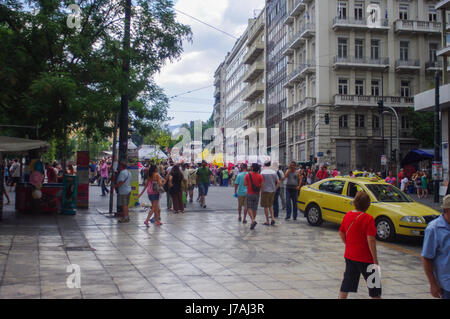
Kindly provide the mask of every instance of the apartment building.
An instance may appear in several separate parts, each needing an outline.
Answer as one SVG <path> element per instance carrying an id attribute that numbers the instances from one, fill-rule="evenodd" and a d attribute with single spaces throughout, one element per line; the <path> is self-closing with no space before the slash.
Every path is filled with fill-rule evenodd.
<path id="1" fill-rule="evenodd" d="M 335 1 L 299 0 L 287 0 L 286 5 L 287 14 L 282 22 L 287 31 L 288 37 L 282 53 L 287 59 L 287 76 L 284 84 L 287 102 L 282 114 L 282 121 L 286 123 L 287 161 L 294 160 L 304 162 L 316 157 L 319 163 L 328 163 L 345 173 L 354 168 L 380 169 L 382 154 L 391 155 L 391 148 L 404 155 L 411 149 L 419 146 L 420 142 L 413 138 L 408 119 L 408 109 L 414 106 L 414 95 L 433 85 L 434 72 L 443 67 L 436 53 L 440 48 L 441 17 L 434 7 L 438 1 L 419 0 L 415 1 L 399 0 L 339 0 Z M 391 112 L 379 114 L 376 103 L 383 98 L 385 105 L 393 107 L 398 113 L 400 130 L 399 145 L 396 145 L 396 121 Z M 384 122 L 384 144 L 381 130 Z"/>
<path id="2" fill-rule="evenodd" d="M 265 55 L 265 9 L 260 12 L 257 18 L 249 19 L 248 28 L 247 46 L 248 50 L 243 59 L 244 64 L 248 65 L 247 71 L 242 80 L 247 83 L 247 88 L 243 95 L 243 99 L 246 103 L 246 107 L 243 114 L 243 119 L 248 121 L 245 133 L 245 154 L 247 158 L 258 155 L 265 151 L 266 140 L 266 135 L 260 129 L 265 128 L 265 68 L 266 64 Z"/>
<path id="3" fill-rule="evenodd" d="M 267 142 L 268 154 L 271 155 L 272 151 L 277 149 L 280 163 L 286 163 L 286 122 L 282 120 L 282 112 L 286 107 L 286 91 L 283 86 L 286 80 L 287 60 L 287 56 L 283 55 L 283 49 L 286 44 L 286 28 L 283 23 L 287 13 L 287 9 L 286 0 L 267 0 L 266 3 L 266 107 L 265 111 L 267 134 Z M 278 139 L 272 142 L 272 129 L 279 129 Z"/>
<path id="4" fill-rule="evenodd" d="M 450 51 L 450 0 L 443 0 L 436 3 L 435 9 L 439 12 L 438 18 L 441 23 L 441 43 L 440 48 L 436 53 L 438 65 L 438 76 L 440 77 L 439 94 L 439 102 L 441 137 L 441 159 L 434 159 L 442 162 L 442 176 L 437 176 L 439 180 L 442 178 L 445 182 L 442 186 L 447 186 L 450 179 L 450 154 L 449 149 L 450 127 L 450 83 L 449 79 L 450 71 L 449 63 Z M 434 111 L 436 102 L 435 93 L 435 88 L 422 92 L 415 96 L 415 111 Z"/>
<path id="5" fill-rule="evenodd" d="M 221 63 L 214 73 L 214 88 L 215 86 L 214 95 L 214 101 L 213 115 L 214 127 L 219 130 L 220 134 L 223 138 L 219 141 L 216 141 L 217 145 L 216 149 L 216 153 L 224 153 L 225 149 L 224 147 L 225 143 L 224 134 L 225 136 L 225 115 L 224 117 L 225 110 L 225 106 L 223 100 L 225 82 L 224 63 Z"/>
<path id="6" fill-rule="evenodd" d="M 223 101 L 224 120 L 225 126 L 225 136 L 226 142 L 225 146 L 226 162 L 236 162 L 245 160 L 245 136 L 244 132 L 247 128 L 248 121 L 244 117 L 244 113 L 247 108 L 247 103 L 244 99 L 247 93 L 247 83 L 243 81 L 248 69 L 248 65 L 243 62 L 248 50 L 247 44 L 248 32 L 247 28 L 244 33 L 236 42 L 232 50 L 228 54 L 225 59 L 223 67 L 224 82 Z"/>

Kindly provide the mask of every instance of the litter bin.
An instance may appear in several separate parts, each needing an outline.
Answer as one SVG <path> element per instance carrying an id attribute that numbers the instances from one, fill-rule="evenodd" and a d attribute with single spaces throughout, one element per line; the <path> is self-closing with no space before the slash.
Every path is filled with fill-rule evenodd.
<path id="1" fill-rule="evenodd" d="M 21 213 L 24 212 L 28 212 L 32 210 L 32 185 L 28 183 L 20 183 L 16 185 L 15 204 L 15 210 Z"/>

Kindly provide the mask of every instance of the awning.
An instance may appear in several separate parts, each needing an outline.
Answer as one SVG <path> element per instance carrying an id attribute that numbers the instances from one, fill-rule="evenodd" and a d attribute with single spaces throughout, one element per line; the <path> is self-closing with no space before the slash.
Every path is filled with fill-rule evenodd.
<path id="1" fill-rule="evenodd" d="M 34 140 L 4 136 L 0 136 L 0 153 L 11 153 L 15 154 L 25 152 L 32 150 L 44 149 L 50 146 L 47 142 L 39 140 Z"/>
<path id="2" fill-rule="evenodd" d="M 428 160 L 432 160 L 434 157 L 434 151 L 432 150 L 426 149 L 420 150 L 422 149 L 414 149 L 409 152 L 403 159 L 401 163 L 402 167 L 403 166 L 416 163 L 421 161 Z"/>

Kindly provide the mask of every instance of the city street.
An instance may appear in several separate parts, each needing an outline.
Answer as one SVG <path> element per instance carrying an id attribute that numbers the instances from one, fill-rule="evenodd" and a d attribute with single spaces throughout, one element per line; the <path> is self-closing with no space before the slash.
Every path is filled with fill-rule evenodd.
<path id="1" fill-rule="evenodd" d="M 100 187 L 90 186 L 90 210 L 77 212 L 76 216 L 52 215 L 20 215 L 13 212 L 13 205 L 6 206 L 0 230 L 0 298 L 186 298 L 190 299 L 211 298 L 224 299 L 241 298 L 262 299 L 271 298 L 294 299 L 323 298 L 337 298 L 345 266 L 344 246 L 339 237 L 337 225 L 325 224 L 319 228 L 310 227 L 302 215 L 295 221 L 284 221 L 285 212 L 281 211 L 276 226 L 264 226 L 263 209 L 258 209 L 258 224 L 252 232 L 249 224 L 238 223 L 236 208 L 238 200 L 233 197 L 234 188 L 211 187 L 205 210 L 197 202 L 189 204 L 184 214 L 167 213 L 165 195 L 161 204 L 163 226 L 145 228 L 146 211 L 139 208 L 130 213 L 131 223 L 118 224 L 116 219 L 99 212 L 107 210 L 109 197 L 100 197 Z M 378 253 L 382 274 L 383 298 L 431 298 L 420 256 L 421 240 L 409 240 L 398 243 L 378 243 Z M 68 288 L 66 282 L 71 273 L 65 270 L 70 264 L 79 265 L 81 272 L 81 288 Z M 350 294 L 349 298 L 369 298 L 365 283 L 361 277 L 358 294 Z"/>

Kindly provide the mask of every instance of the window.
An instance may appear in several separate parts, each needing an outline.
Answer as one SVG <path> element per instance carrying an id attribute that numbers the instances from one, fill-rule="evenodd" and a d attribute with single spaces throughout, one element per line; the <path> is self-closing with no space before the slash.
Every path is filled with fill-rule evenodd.
<path id="1" fill-rule="evenodd" d="M 429 6 L 428 9 L 428 18 L 430 22 L 437 22 L 437 14 L 436 10 L 434 6 Z"/>
<path id="2" fill-rule="evenodd" d="M 359 96 L 364 95 L 364 81 L 362 80 L 355 80 L 355 94 Z"/>
<path id="3" fill-rule="evenodd" d="M 400 89 L 401 97 L 410 97 L 411 92 L 410 91 L 410 81 L 406 80 L 401 80 L 401 84 Z"/>
<path id="4" fill-rule="evenodd" d="M 347 95 L 348 93 L 348 80 L 346 79 L 339 79 L 338 90 L 339 94 L 342 95 Z"/>
<path id="5" fill-rule="evenodd" d="M 348 128 L 348 115 L 343 115 L 339 117 L 339 127 L 342 128 Z"/>
<path id="6" fill-rule="evenodd" d="M 337 10 L 338 19 L 347 19 L 347 3 L 339 0 Z"/>
<path id="7" fill-rule="evenodd" d="M 374 60 L 378 60 L 380 57 L 379 52 L 380 54 L 380 40 L 371 40 L 371 59 Z"/>
<path id="8" fill-rule="evenodd" d="M 408 61 L 409 55 L 409 42 L 405 41 L 400 41 L 400 60 L 403 61 Z"/>
<path id="9" fill-rule="evenodd" d="M 355 127 L 358 128 L 364 128 L 365 126 L 365 116 L 361 114 L 356 114 L 355 117 Z"/>
<path id="10" fill-rule="evenodd" d="M 364 55 L 364 40 L 362 39 L 355 39 L 355 58 L 358 59 L 363 59 Z"/>
<path id="11" fill-rule="evenodd" d="M 350 182 L 349 181 L 347 188 L 347 196 L 353 198 L 356 196 L 357 192 L 363 191 L 364 193 L 364 189 L 360 185 Z"/>
<path id="12" fill-rule="evenodd" d="M 380 94 L 380 81 L 378 80 L 372 80 L 371 83 L 371 95 L 374 96 L 379 96 Z"/>
<path id="13" fill-rule="evenodd" d="M 401 116 L 402 125 L 401 123 L 402 130 L 403 129 L 409 129 L 410 125 L 409 127 L 409 120 L 407 116 L 405 115 Z"/>
<path id="14" fill-rule="evenodd" d="M 400 5 L 399 8 L 399 19 L 402 20 L 408 20 L 408 6 L 404 5 Z"/>
<path id="15" fill-rule="evenodd" d="M 320 192 L 321 191 L 337 194 L 341 195 L 344 188 L 345 183 L 344 181 L 334 180 L 330 180 L 332 181 L 327 181 L 322 183 L 319 187 Z"/>
<path id="16" fill-rule="evenodd" d="M 379 116 L 375 115 L 373 115 L 372 118 L 372 128 L 375 129 L 379 129 L 380 127 L 380 121 Z"/>
<path id="17" fill-rule="evenodd" d="M 355 19 L 356 20 L 363 20 L 363 3 L 355 3 L 354 13 Z"/>
<path id="18" fill-rule="evenodd" d="M 338 38 L 338 57 L 341 58 L 347 58 L 347 51 L 348 47 L 347 42 L 349 41 L 345 38 Z"/>

